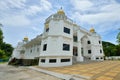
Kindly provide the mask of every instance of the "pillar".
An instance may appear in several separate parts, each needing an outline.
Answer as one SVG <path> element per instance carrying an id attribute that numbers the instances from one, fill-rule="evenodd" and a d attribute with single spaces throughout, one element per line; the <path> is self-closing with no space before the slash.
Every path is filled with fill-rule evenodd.
<path id="1" fill-rule="evenodd" d="M 96 60 L 95 52 L 96 53 L 95 51 L 96 47 L 92 46 L 91 45 L 92 55 L 91 53 L 92 57 L 91 55 L 91 60 Z"/>
<path id="2" fill-rule="evenodd" d="M 78 52 L 77 61 L 82 62 L 83 62 L 83 56 L 81 54 L 81 39 L 82 35 L 80 34 L 80 30 L 78 30 L 77 32 L 78 42 L 78 46 L 77 44 L 78 50 Z"/>

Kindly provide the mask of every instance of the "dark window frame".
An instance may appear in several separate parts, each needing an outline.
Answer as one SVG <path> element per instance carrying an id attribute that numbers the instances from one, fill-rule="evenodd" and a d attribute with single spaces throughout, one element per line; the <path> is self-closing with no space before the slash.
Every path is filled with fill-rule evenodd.
<path id="1" fill-rule="evenodd" d="M 61 59 L 61 62 L 70 62 L 72 60 L 70 59 Z"/>
<path id="2" fill-rule="evenodd" d="M 32 53 L 32 49 L 31 48 L 30 53 Z"/>
<path id="3" fill-rule="evenodd" d="M 46 32 L 49 32 L 49 28 L 46 28 Z"/>
<path id="4" fill-rule="evenodd" d="M 70 29 L 66 27 L 64 27 L 64 33 L 70 34 Z"/>
<path id="5" fill-rule="evenodd" d="M 102 53 L 102 50 L 100 48 L 100 53 Z"/>
<path id="6" fill-rule="evenodd" d="M 55 59 L 49 59 L 49 63 L 56 63 L 58 61 Z"/>
<path id="7" fill-rule="evenodd" d="M 90 50 L 88 50 L 88 54 L 91 54 L 93 52 Z"/>
<path id="8" fill-rule="evenodd" d="M 43 51 L 46 51 L 47 49 L 47 44 L 44 44 L 43 47 Z"/>
<path id="9" fill-rule="evenodd" d="M 101 44 L 101 41 L 99 39 L 99 44 Z"/>
<path id="10" fill-rule="evenodd" d="M 73 36 L 73 41 L 76 42 L 78 41 L 77 38 L 78 40 L 77 36 Z"/>
<path id="11" fill-rule="evenodd" d="M 70 51 L 70 44 L 65 44 L 64 42 L 63 47 L 63 51 Z"/>
<path id="12" fill-rule="evenodd" d="M 96 57 L 96 60 L 100 59 L 98 58 L 100 57 Z"/>
<path id="13" fill-rule="evenodd" d="M 41 59 L 41 62 L 44 63 L 45 63 L 45 59 Z"/>
<path id="14" fill-rule="evenodd" d="M 91 44 L 91 42 L 89 41 L 86 42 L 89 44 Z"/>
<path id="15" fill-rule="evenodd" d="M 37 48 L 37 52 L 39 52 L 39 50 L 41 49 Z"/>

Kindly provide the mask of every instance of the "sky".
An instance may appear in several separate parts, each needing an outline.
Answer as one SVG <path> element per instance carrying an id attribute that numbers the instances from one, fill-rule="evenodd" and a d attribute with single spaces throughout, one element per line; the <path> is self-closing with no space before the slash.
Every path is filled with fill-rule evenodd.
<path id="1" fill-rule="evenodd" d="M 88 30 L 93 27 L 97 33 L 101 35 L 103 41 L 107 41 L 112 43 L 117 44 L 116 41 L 116 37 L 119 31 L 118 28 L 120 28 L 120 0 L 0 0 L 0 24 L 1 22 L 3 26 L 2 28 L 4 35 L 4 42 L 11 44 L 14 46 L 16 46 L 19 41 L 22 41 L 25 36 L 29 37 L 29 41 L 30 40 L 34 38 L 42 33 L 43 33 L 45 20 L 48 17 L 52 14 L 54 14 L 62 7 L 66 15 L 76 23 L 82 27 L 83 27 Z"/>

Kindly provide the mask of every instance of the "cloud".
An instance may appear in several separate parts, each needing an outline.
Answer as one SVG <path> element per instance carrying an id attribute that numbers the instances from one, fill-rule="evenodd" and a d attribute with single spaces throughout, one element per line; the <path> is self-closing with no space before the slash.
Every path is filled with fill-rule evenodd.
<path id="1" fill-rule="evenodd" d="M 41 30 L 37 27 L 36 28 L 35 26 L 31 28 L 36 32 L 41 32 Z"/>
<path id="2" fill-rule="evenodd" d="M 38 6 L 34 5 L 32 6 L 31 6 L 27 9 L 24 11 L 23 12 L 24 14 L 31 15 L 35 15 L 43 10 L 42 9 L 42 8 Z"/>
<path id="3" fill-rule="evenodd" d="M 0 10 L 7 10 L 13 8 L 20 8 L 18 9 L 23 8 L 25 7 L 25 4 L 26 0 L 1 0 L 0 3 Z"/>
<path id="4" fill-rule="evenodd" d="M 12 12 L 10 13 L 22 14 L 31 16 L 32 15 L 36 15 L 36 14 L 41 12 L 48 11 L 52 8 L 52 6 L 50 2 L 46 0 L 40 0 L 37 4 L 36 6 L 36 3 L 30 4 L 29 5 L 27 0 L 3 0 L 1 1 L 0 2 L 0 8 L 1 12 L 0 13 L 2 14 L 6 14 Z M 6 12 L 7 13 L 2 13 L 2 12 Z M 16 10 L 16 12 L 13 11 Z"/>
<path id="5" fill-rule="evenodd" d="M 10 26 L 14 26 L 18 27 L 23 26 L 21 27 L 25 26 L 25 27 L 29 25 L 32 25 L 32 22 L 34 22 L 35 18 L 39 18 L 37 17 L 36 17 L 38 13 L 44 13 L 45 11 L 49 11 L 52 7 L 51 3 L 49 1 L 45 0 L 41 0 L 36 4 L 37 3 L 29 4 L 28 4 L 27 0 L 2 0 L 4 1 L 0 1 L 0 11 L 1 9 L 0 14 L 1 14 L 0 17 L 0 22 L 5 25 Z"/>
<path id="6" fill-rule="evenodd" d="M 51 3 L 46 0 L 40 0 L 39 4 L 37 5 L 31 5 L 23 11 L 24 14 L 32 16 L 37 14 L 38 13 L 47 11 L 51 11 L 50 10 L 52 7 Z"/>
<path id="7" fill-rule="evenodd" d="M 114 37 L 118 34 L 117 33 L 118 28 L 120 28 L 119 24 L 120 25 L 119 21 L 120 23 L 120 14 L 119 16 L 120 10 L 120 3 L 116 2 L 116 0 L 85 0 L 83 1 L 87 1 L 91 3 L 90 5 L 89 3 L 89 6 L 83 7 L 85 9 L 83 10 L 80 8 L 78 8 L 82 6 L 78 5 L 78 3 L 71 3 L 73 6 L 73 8 L 72 8 L 74 12 L 75 13 L 71 12 L 72 14 L 71 16 L 73 20 L 79 24 L 83 27 L 87 29 L 90 29 L 91 25 L 92 26 L 95 28 L 96 32 L 102 36 L 104 40 L 110 41 L 114 43 L 116 42 L 113 42 L 117 39 Z M 88 5 L 86 3 L 81 4 L 83 5 Z M 84 0 L 79 0 L 79 2 L 80 2 Z"/>
<path id="8" fill-rule="evenodd" d="M 75 10 L 79 10 L 82 11 L 87 10 L 93 6 L 93 3 L 88 0 L 71 0 L 72 5 L 74 6 Z"/>
<path id="9" fill-rule="evenodd" d="M 50 2 L 46 0 L 40 0 L 40 5 L 43 9 L 44 10 L 50 10 L 48 9 L 52 8 L 52 6 Z"/>
<path id="10" fill-rule="evenodd" d="M 28 26 L 30 23 L 31 22 L 26 16 L 22 15 L 14 15 L 16 16 L 12 15 L 7 15 L 9 16 L 5 17 L 2 19 L 0 21 L 2 24 L 10 27 L 11 26 L 15 27 L 19 27 Z"/>
<path id="11" fill-rule="evenodd" d="M 90 0 L 84 0 L 87 2 L 83 2 L 82 5 L 86 5 L 89 4 L 89 5 L 84 7 L 83 9 L 86 8 L 85 10 L 88 10 L 83 12 L 85 13 L 81 13 L 80 10 L 82 9 L 77 9 L 77 10 L 73 16 L 74 19 L 77 18 L 82 22 L 86 22 L 90 24 L 99 24 L 105 22 L 103 23 L 108 22 L 114 22 L 118 20 L 120 20 L 120 15 L 119 17 L 120 9 L 120 4 L 119 4 L 115 2 L 113 2 L 114 0 L 110 3 L 105 2 L 107 5 L 102 4 L 100 8 L 98 5 L 97 7 L 95 3 L 91 1 L 90 3 Z M 81 6 L 77 4 L 79 3 L 73 3 L 75 9 L 75 11 L 77 7 L 81 7 Z M 81 1 L 78 2 L 81 3 Z"/>
<path id="12" fill-rule="evenodd" d="M 106 12 L 100 12 L 102 13 L 93 14 L 89 14 L 83 15 L 81 16 L 81 20 L 82 22 L 86 22 L 92 24 L 99 24 L 105 22 L 103 23 L 108 22 L 114 22 L 118 20 L 120 20 L 119 13 L 115 12 L 110 12 L 112 13 Z"/>

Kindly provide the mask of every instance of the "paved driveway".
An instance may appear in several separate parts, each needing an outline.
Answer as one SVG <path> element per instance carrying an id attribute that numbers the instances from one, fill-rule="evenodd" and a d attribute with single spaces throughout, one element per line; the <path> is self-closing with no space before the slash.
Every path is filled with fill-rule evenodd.
<path id="1" fill-rule="evenodd" d="M 120 80 L 120 61 L 105 61 L 101 62 L 88 63 L 80 64 L 82 63 L 72 65 L 72 66 L 61 67 L 53 68 L 41 68 L 43 69 L 59 73 L 65 74 L 76 75 L 80 75 L 90 77 L 90 80 Z"/>
<path id="2" fill-rule="evenodd" d="M 0 64 L 0 80 L 62 80 L 60 79 L 55 77 L 42 73 L 29 69 L 26 67 L 17 67 L 9 66 L 6 64 Z"/>

